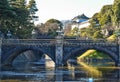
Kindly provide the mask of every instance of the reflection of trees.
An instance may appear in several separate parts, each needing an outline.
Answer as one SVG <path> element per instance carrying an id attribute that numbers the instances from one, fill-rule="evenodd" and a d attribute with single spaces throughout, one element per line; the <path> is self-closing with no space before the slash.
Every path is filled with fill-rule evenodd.
<path id="1" fill-rule="evenodd" d="M 93 78 L 98 77 L 102 77 L 102 72 L 97 69 L 96 67 L 92 67 L 92 66 L 85 64 L 87 63 L 82 62 L 78 62 L 78 63 L 85 68 L 82 69 L 88 72 L 88 75 L 90 75 L 90 77 L 95 77 Z"/>

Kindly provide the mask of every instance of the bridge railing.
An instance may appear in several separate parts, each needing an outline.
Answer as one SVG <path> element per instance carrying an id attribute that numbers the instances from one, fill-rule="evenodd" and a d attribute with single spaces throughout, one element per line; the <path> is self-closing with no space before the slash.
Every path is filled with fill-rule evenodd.
<path id="1" fill-rule="evenodd" d="M 2 44 L 6 45 L 4 44 L 11 45 L 54 45 L 58 42 L 57 41 L 56 39 L 4 39 L 2 40 Z M 95 40 L 97 41 L 93 40 L 83 40 L 69 39 L 64 39 L 63 44 L 66 45 L 116 45 L 119 43 L 115 42 L 111 42 L 104 40 Z"/>
<path id="2" fill-rule="evenodd" d="M 98 40 L 82 40 L 70 39 L 66 39 L 64 42 L 65 45 L 117 45 L 119 44 L 115 41 L 108 41 L 103 39 L 102 41 L 102 39 Z"/>
<path id="3" fill-rule="evenodd" d="M 21 45 L 19 44 L 24 45 L 37 45 L 35 44 L 40 45 L 51 45 L 55 44 L 55 39 L 3 39 L 2 42 L 2 44 L 14 45 L 18 45 L 16 44 Z"/>

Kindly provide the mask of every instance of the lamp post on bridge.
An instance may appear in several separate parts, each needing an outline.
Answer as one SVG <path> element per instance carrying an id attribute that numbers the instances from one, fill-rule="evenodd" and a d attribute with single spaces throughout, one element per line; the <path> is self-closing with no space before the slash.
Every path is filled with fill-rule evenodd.
<path id="1" fill-rule="evenodd" d="M 59 26 L 57 32 L 58 34 L 56 38 L 56 50 L 55 54 L 56 62 L 56 66 L 62 66 L 63 64 L 63 39 L 64 41 L 63 34 L 63 30 L 59 29 L 61 28 Z"/>
<path id="2" fill-rule="evenodd" d="M 7 37 L 9 40 L 12 36 L 11 32 L 9 31 L 8 30 Z"/>
<path id="3" fill-rule="evenodd" d="M 36 29 L 33 29 L 31 35 L 32 33 L 32 37 L 30 38 L 34 39 L 37 39 L 38 33 Z"/>

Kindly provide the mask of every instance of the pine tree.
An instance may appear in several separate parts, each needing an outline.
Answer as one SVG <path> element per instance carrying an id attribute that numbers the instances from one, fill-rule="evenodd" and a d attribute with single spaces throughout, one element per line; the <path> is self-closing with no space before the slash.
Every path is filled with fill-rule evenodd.
<path id="1" fill-rule="evenodd" d="M 8 0 L 0 0 L 0 17 L 10 17 L 14 16 L 15 13 L 9 5 L 7 1 Z"/>
<path id="2" fill-rule="evenodd" d="M 34 22 L 38 17 L 39 16 L 35 16 L 35 15 L 38 10 L 36 6 L 36 4 L 35 0 L 30 0 L 29 3 L 30 4 L 26 7 L 29 9 L 30 19 Z"/>
<path id="3" fill-rule="evenodd" d="M 30 12 L 27 6 L 26 1 L 27 0 L 0 0 L 0 30 L 4 32 L 6 34 L 8 30 L 11 31 L 12 34 L 20 38 L 29 38 L 31 35 L 30 36 L 31 32 L 31 31 L 34 25 L 33 24 L 32 22 L 31 24 L 31 20 L 34 20 L 30 18 Z"/>
<path id="4" fill-rule="evenodd" d="M 6 0 L 0 0 L 0 31 L 3 31 L 1 32 L 6 33 L 7 32 L 10 25 L 10 23 L 8 22 L 12 21 L 10 20 L 16 17 L 16 14 L 12 7 L 10 7 L 8 1 Z"/>

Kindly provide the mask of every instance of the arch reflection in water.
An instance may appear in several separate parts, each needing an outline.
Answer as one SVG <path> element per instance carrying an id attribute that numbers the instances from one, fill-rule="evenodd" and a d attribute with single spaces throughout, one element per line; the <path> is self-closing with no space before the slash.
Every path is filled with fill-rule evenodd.
<path id="1" fill-rule="evenodd" d="M 86 65 L 82 63 L 83 64 L 79 67 L 80 66 L 73 66 L 70 68 L 65 67 L 53 68 L 40 68 L 39 70 L 26 72 L 27 71 L 24 71 L 20 72 L 15 70 L 9 71 L 4 71 L 0 74 L 4 75 L 4 78 L 1 79 L 5 79 L 9 81 L 8 82 L 11 80 L 12 82 L 16 79 L 18 79 L 18 82 L 22 81 L 20 80 L 27 82 L 41 82 L 39 81 L 44 82 L 53 82 L 57 81 L 59 82 L 66 81 L 70 82 L 69 81 L 87 82 L 88 82 L 92 79 L 89 78 L 92 78 L 93 80 L 93 82 L 118 82 L 120 81 L 119 78 L 119 69 L 113 68 L 97 68 L 97 69 L 93 67 L 93 68 L 90 67 L 90 69 L 93 69 L 95 70 L 90 71 L 89 68 L 89 66 L 86 66 Z M 96 73 L 100 73 L 100 75 L 98 74 L 94 74 Z"/>

